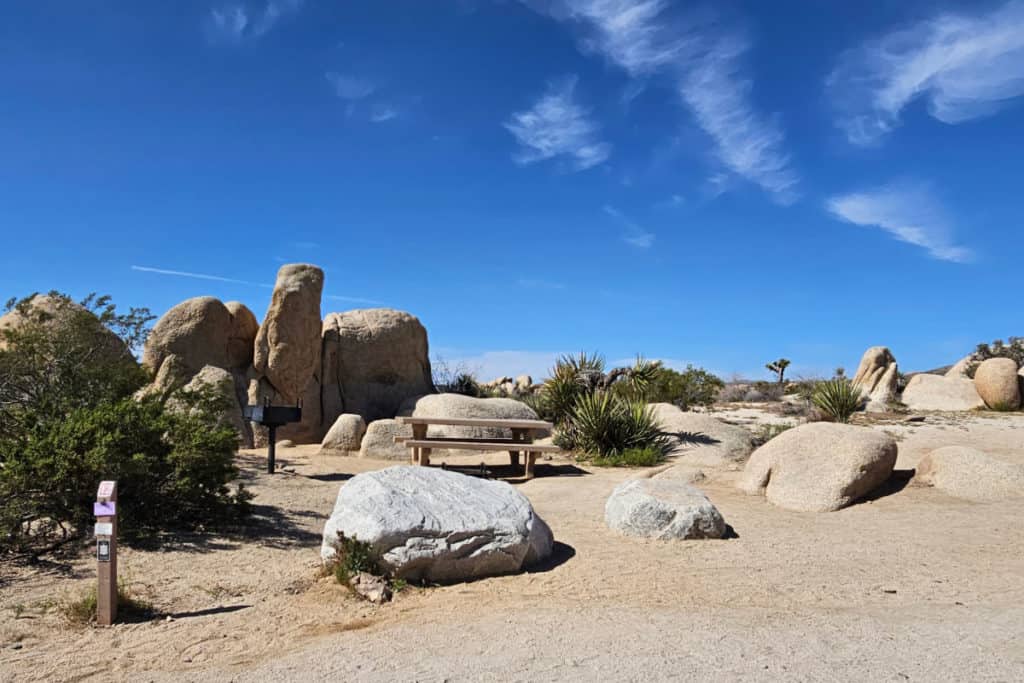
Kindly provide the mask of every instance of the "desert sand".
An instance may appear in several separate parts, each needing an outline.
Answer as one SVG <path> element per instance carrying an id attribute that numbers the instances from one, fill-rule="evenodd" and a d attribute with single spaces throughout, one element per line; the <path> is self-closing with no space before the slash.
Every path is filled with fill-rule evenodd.
<path id="1" fill-rule="evenodd" d="M 615 484 L 639 472 L 586 467 L 565 459 L 541 462 L 536 480 L 515 483 L 552 528 L 558 543 L 553 561 L 528 573 L 450 586 L 406 589 L 382 607 L 359 600 L 319 572 L 320 533 L 342 482 L 353 474 L 396 464 L 356 458 L 319 456 L 315 446 L 280 449 L 281 474 L 264 475 L 262 451 L 244 451 L 239 457 L 244 479 L 256 494 L 254 523 L 242 535 L 187 535 L 161 550 L 122 548 L 121 574 L 136 593 L 169 617 L 106 629 L 67 625 L 55 604 L 81 594 L 94 580 L 94 564 L 87 552 L 69 566 L 3 567 L 0 574 L 0 678 L 9 681 L 66 680 L 198 681 L 363 680 L 768 680 L 1023 680 L 1024 672 L 1024 499 L 980 505 L 907 483 L 915 463 L 933 447 L 967 444 L 1024 463 L 1024 415 L 930 414 L 923 424 L 884 419 L 871 425 L 899 438 L 900 458 L 892 482 L 872 498 L 835 513 L 791 513 L 733 489 L 737 471 L 710 471 L 701 485 L 736 533 L 730 539 L 675 542 L 642 541 L 618 536 L 603 525 L 603 504 Z M 779 419 L 747 406 L 718 416 L 748 424 Z M 474 465 L 481 457 L 446 458 L 449 464 Z"/>

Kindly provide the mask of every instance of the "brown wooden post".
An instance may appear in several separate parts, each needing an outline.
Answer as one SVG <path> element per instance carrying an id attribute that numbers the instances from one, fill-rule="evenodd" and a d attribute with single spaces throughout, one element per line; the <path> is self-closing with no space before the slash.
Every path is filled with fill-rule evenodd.
<path id="1" fill-rule="evenodd" d="M 95 534 L 97 541 L 97 563 L 98 579 L 97 602 L 97 624 L 105 626 L 113 625 L 117 616 L 117 600 L 118 596 L 117 575 L 117 481 L 102 481 L 99 486 L 94 511 L 96 518 Z"/>

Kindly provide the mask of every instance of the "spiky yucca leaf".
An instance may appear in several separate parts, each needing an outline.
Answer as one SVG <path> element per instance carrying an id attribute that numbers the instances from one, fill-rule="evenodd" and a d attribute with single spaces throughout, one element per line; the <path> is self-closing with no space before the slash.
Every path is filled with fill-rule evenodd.
<path id="1" fill-rule="evenodd" d="M 819 382 L 815 388 L 812 397 L 812 402 L 829 417 L 838 422 L 847 423 L 850 418 L 861 406 L 863 402 L 860 389 L 849 380 L 845 378 L 835 378 L 835 379 Z"/>
<path id="2" fill-rule="evenodd" d="M 653 411 L 639 401 L 632 401 L 609 391 L 601 391 L 591 394 L 584 394 L 579 397 L 572 412 L 563 439 L 572 442 L 573 447 L 591 456 L 608 457 L 632 449 L 654 448 L 664 451 L 667 447 L 668 439 L 654 415 Z"/>

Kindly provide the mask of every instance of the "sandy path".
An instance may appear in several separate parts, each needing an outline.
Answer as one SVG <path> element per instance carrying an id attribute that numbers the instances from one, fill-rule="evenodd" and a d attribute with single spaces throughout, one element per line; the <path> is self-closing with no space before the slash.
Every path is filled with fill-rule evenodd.
<path id="1" fill-rule="evenodd" d="M 378 608 L 355 600 L 329 580 L 316 578 L 318 534 L 343 475 L 387 464 L 348 458 L 321 459 L 302 448 L 283 450 L 296 474 L 269 478 L 258 473 L 259 457 L 243 458 L 260 506 L 258 528 L 244 537 L 202 538 L 171 552 L 129 551 L 128 564 L 134 585 L 160 608 L 178 615 L 174 620 L 97 629 L 63 629 L 57 616 L 36 606 L 57 593 L 83 588 L 89 581 L 90 561 L 76 564 L 77 577 L 19 571 L 0 597 L 0 673 L 7 680 L 313 680 L 341 675 L 368 680 L 522 680 L 761 679 L 783 675 L 813 680 L 1022 680 L 1024 673 L 1024 500 L 984 505 L 955 500 L 933 490 L 895 484 L 881 497 L 832 514 L 786 512 L 731 488 L 735 473 L 717 473 L 703 487 L 739 536 L 730 540 L 662 543 L 631 540 L 611 533 L 603 526 L 603 504 L 612 487 L 634 472 L 560 467 L 560 476 L 542 476 L 519 487 L 553 528 L 559 546 L 552 566 L 524 575 L 404 593 L 393 604 Z M 925 423 L 876 425 L 900 437 L 900 467 L 911 467 L 928 449 L 952 443 L 975 444 L 1024 462 L 1024 416 L 931 418 Z"/>

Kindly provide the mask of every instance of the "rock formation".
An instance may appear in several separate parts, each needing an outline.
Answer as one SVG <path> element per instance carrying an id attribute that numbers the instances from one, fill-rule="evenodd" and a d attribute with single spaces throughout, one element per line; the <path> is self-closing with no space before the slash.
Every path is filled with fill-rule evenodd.
<path id="1" fill-rule="evenodd" d="M 364 420 L 360 415 L 352 414 L 343 414 L 338 417 L 321 442 L 321 454 L 330 454 L 334 453 L 343 455 L 353 451 L 359 451 L 367 426 Z"/>
<path id="2" fill-rule="evenodd" d="M 678 462 L 693 466 L 716 467 L 727 467 L 742 464 L 754 449 L 753 436 L 744 428 L 728 424 L 706 414 L 683 411 L 671 403 L 657 403 L 650 406 L 664 431 L 670 435 L 673 441 L 668 457 L 678 458 Z"/>
<path id="3" fill-rule="evenodd" d="M 322 324 L 323 390 L 323 406 L 325 422 L 344 412 L 361 414 L 366 421 L 394 417 L 403 401 L 411 397 L 433 392 L 426 330 L 417 318 L 405 312 L 384 308 L 358 310 L 329 314 Z"/>
<path id="4" fill-rule="evenodd" d="M 1024 497 L 1024 464 L 1010 462 L 972 448 L 961 446 L 947 446 L 932 451 L 919 461 L 913 480 L 915 484 L 935 487 L 954 497 L 975 501 L 993 501 Z"/>
<path id="5" fill-rule="evenodd" d="M 866 402 L 866 410 L 873 412 L 884 412 L 888 410 L 891 403 L 895 401 L 898 389 L 898 367 L 895 359 L 888 347 L 880 346 L 868 348 L 863 355 L 852 383 L 860 389 L 861 395 Z"/>
<path id="6" fill-rule="evenodd" d="M 902 395 L 902 402 L 912 411 L 968 411 L 985 406 L 976 389 L 974 382 L 970 379 L 927 374 L 917 374 L 910 378 Z"/>

